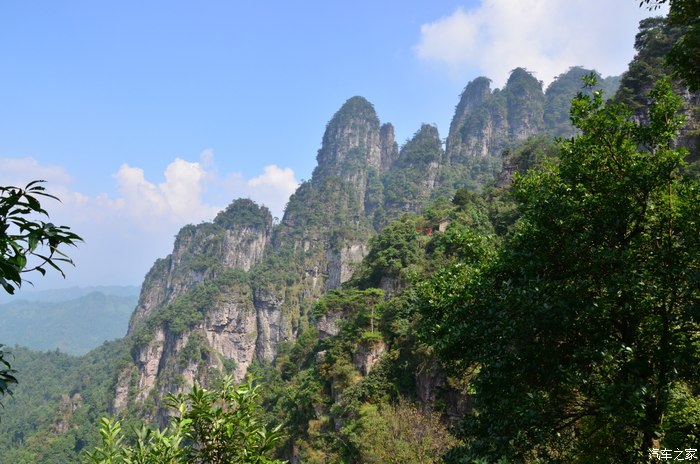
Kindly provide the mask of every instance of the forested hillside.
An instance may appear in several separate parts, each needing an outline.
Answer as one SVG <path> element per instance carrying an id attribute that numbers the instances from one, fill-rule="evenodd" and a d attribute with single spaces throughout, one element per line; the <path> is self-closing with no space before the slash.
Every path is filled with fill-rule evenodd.
<path id="1" fill-rule="evenodd" d="M 698 151 L 698 96 L 679 80 L 655 82 L 671 73 L 658 61 L 679 31 L 661 18 L 643 21 L 636 43 L 638 55 L 622 78 L 603 78 L 592 71 L 573 66 L 545 89 L 525 68 L 514 69 L 503 89 L 491 90 L 489 78 L 478 77 L 465 86 L 443 145 L 438 128 L 424 123 L 401 148 L 394 140 L 394 126 L 381 122 L 372 104 L 360 96 L 350 98 L 328 122 L 312 177 L 292 194 L 280 224 L 274 225 L 269 210 L 249 200 L 237 199 L 210 223 L 186 226 L 177 234 L 172 254 L 156 262 L 146 277 L 125 338 L 104 345 L 80 358 L 18 350 L 14 363 L 20 383 L 14 397 L 6 398 L 0 426 L 0 462 L 72 462 L 98 445 L 97 422 L 101 416 L 114 415 L 126 425 L 144 420 L 163 425 L 168 419 L 165 402 L 167 392 L 186 392 L 194 382 L 213 386 L 225 373 L 240 381 L 251 372 L 259 383 L 265 422 L 283 424 L 284 438 L 275 453 L 292 463 L 361 462 L 646 462 L 648 449 L 693 447 L 700 428 L 697 378 L 700 289 Z"/>

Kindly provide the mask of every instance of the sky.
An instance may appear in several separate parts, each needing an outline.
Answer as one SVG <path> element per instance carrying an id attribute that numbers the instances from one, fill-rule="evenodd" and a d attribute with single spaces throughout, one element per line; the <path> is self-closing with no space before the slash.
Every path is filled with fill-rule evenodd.
<path id="1" fill-rule="evenodd" d="M 633 43 L 639 19 L 666 11 L 649 12 L 633 0 L 442 0 L 268 1 L 262 2 L 153 0 L 108 2 L 58 1 L 0 2 L 0 185 L 23 185 L 33 179 L 45 179 L 47 190 L 62 200 L 44 202 L 54 224 L 66 224 L 86 241 L 68 252 L 76 264 L 66 269 L 66 279 L 54 274 L 27 276 L 35 290 L 90 285 L 139 285 L 153 262 L 171 252 L 174 236 L 182 225 L 209 221 L 236 197 L 250 198 L 269 207 L 281 219 L 286 202 L 300 181 L 310 178 L 326 123 L 348 98 L 359 94 L 372 102 L 382 123 L 392 122 L 401 145 L 424 123 L 435 124 L 444 139 L 461 92 L 469 81 L 483 75 L 492 79 L 492 88 L 502 87 L 514 67 L 525 67 L 546 85 L 573 65 L 595 68 L 605 76 L 622 74 L 634 54 Z"/>

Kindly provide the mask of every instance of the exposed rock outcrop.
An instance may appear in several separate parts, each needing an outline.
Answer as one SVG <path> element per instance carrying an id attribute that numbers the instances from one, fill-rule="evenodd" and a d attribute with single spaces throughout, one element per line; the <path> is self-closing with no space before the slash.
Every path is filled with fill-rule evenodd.
<path id="1" fill-rule="evenodd" d="M 503 150 L 542 131 L 543 127 L 544 95 L 541 82 L 537 81 L 530 73 L 521 68 L 516 68 L 511 74 L 503 90 L 490 91 L 490 81 L 483 77 L 478 78 L 468 84 L 463 92 L 451 124 L 446 149 L 447 164 L 471 164 L 475 159 L 487 157 L 497 158 Z"/>
<path id="2" fill-rule="evenodd" d="M 353 354 L 353 364 L 363 376 L 370 375 L 369 374 L 379 361 L 381 357 L 386 351 L 386 344 L 382 339 L 374 342 L 362 343 L 357 346 L 356 350 Z"/>
<path id="3" fill-rule="evenodd" d="M 381 126 L 380 131 L 380 157 L 381 161 L 380 164 L 381 172 L 386 172 L 398 158 L 399 154 L 398 145 L 395 140 L 394 128 L 392 124 L 386 123 Z"/>
<path id="4" fill-rule="evenodd" d="M 222 359 L 231 360 L 235 363 L 232 374 L 236 380 L 242 380 L 254 358 L 257 329 L 257 314 L 254 308 L 248 304 L 242 307 L 241 302 L 233 298 L 227 298 L 207 313 L 204 320 L 204 331 L 209 347 Z"/>
<path id="5" fill-rule="evenodd" d="M 177 236 L 172 255 L 157 261 L 146 277 L 138 305 L 130 321 L 129 335 L 135 338 L 132 350 L 134 365 L 121 371 L 117 380 L 113 409 L 120 412 L 131 402 L 143 403 L 154 391 L 160 398 L 168 391 L 177 391 L 192 383 L 212 368 L 229 370 L 236 380 L 241 380 L 254 358 L 260 324 L 254 304 L 253 293 L 245 273 L 262 260 L 272 236 L 272 218 L 266 207 L 259 207 L 249 200 L 237 200 L 218 215 L 213 222 L 184 227 Z"/>
<path id="6" fill-rule="evenodd" d="M 382 147 L 380 143 L 380 123 L 373 106 L 363 97 L 356 96 L 349 99 L 336 113 L 328 124 L 323 137 L 322 146 L 317 155 L 317 166 L 313 174 L 313 180 L 319 182 L 329 175 L 335 175 L 354 185 L 358 184 L 359 176 L 370 167 L 380 171 L 382 166 Z"/>
<path id="7" fill-rule="evenodd" d="M 330 289 L 338 288 L 343 283 L 349 280 L 356 268 L 367 254 L 368 250 L 367 244 L 360 243 L 343 246 L 340 250 L 329 249 L 327 253 L 328 269 L 328 275 L 327 288 Z"/>
<path id="8" fill-rule="evenodd" d="M 196 226 L 189 225 L 182 228 L 176 237 L 172 253 L 164 259 L 157 260 L 145 278 L 138 303 L 129 325 L 129 333 L 156 308 L 169 304 L 204 280 L 213 278 L 224 269 L 237 269 L 248 271 L 255 264 L 262 260 L 265 250 L 270 242 L 272 231 L 272 218 L 266 207 L 259 208 L 250 200 L 239 199 L 232 203 L 228 208 L 217 215 L 213 223 L 204 223 Z"/>
<path id="9" fill-rule="evenodd" d="M 344 312 L 334 311 L 330 311 L 317 318 L 315 326 L 319 332 L 319 336 L 322 340 L 330 337 L 334 337 L 338 335 L 340 331 L 340 322 L 344 320 L 345 316 Z"/>
<path id="10" fill-rule="evenodd" d="M 271 361 L 277 353 L 277 347 L 281 341 L 290 339 L 293 334 L 285 330 L 289 325 L 285 323 L 282 308 L 283 300 L 270 293 L 259 290 L 255 292 L 254 302 L 257 316 L 257 327 L 256 354 L 259 360 Z"/>

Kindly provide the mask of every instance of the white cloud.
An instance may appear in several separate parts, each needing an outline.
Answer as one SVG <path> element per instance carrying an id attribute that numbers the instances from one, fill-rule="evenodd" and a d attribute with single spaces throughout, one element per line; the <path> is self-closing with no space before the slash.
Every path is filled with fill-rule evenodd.
<path id="1" fill-rule="evenodd" d="M 233 197 L 247 197 L 267 206 L 273 215 L 281 218 L 286 204 L 291 194 L 295 191 L 299 184 L 291 168 L 281 168 L 276 165 L 268 165 L 263 168 L 263 173 L 250 179 L 245 179 L 241 173 L 232 173 L 228 175 L 225 181 L 228 190 Z"/>
<path id="2" fill-rule="evenodd" d="M 293 191 L 298 185 L 298 183 L 294 177 L 294 171 L 290 168 L 284 168 L 282 169 L 275 165 L 269 165 L 264 167 L 264 173 L 252 179 L 248 182 L 251 187 L 270 187 L 282 190 Z"/>
<path id="3" fill-rule="evenodd" d="M 240 172 L 229 173 L 223 180 L 219 178 L 212 151 L 208 150 L 202 153 L 200 162 L 190 162 L 177 158 L 166 169 L 164 173 L 165 182 L 157 185 L 147 180 L 142 169 L 123 164 L 115 175 L 121 196 L 114 202 L 118 207 L 145 226 L 152 226 L 165 222 L 186 223 L 195 223 L 210 219 L 226 205 L 211 205 L 206 203 L 205 198 L 208 191 L 212 190 L 212 197 L 225 198 L 226 203 L 237 197 L 246 197 L 268 207 L 274 215 L 281 216 L 286 203 L 299 184 L 292 169 L 270 165 L 263 167 L 263 173 L 247 180 Z"/>
<path id="4" fill-rule="evenodd" d="M 121 197 L 117 200 L 120 207 L 135 219 L 152 226 L 163 221 L 179 223 L 186 222 L 199 222 L 203 220 L 212 218 L 220 208 L 205 204 L 203 198 L 206 188 L 205 184 L 206 172 L 198 162 L 190 162 L 177 158 L 164 171 L 165 182 L 157 185 L 146 180 L 144 171 L 140 168 L 132 167 L 123 163 L 114 177 L 117 181 Z"/>
<path id="5" fill-rule="evenodd" d="M 62 166 L 48 166 L 40 165 L 37 161 L 32 158 L 0 158 L 0 185 L 12 185 L 20 187 L 25 185 L 29 182 L 35 180 L 45 180 L 50 183 L 57 183 L 63 185 L 70 183 L 73 179 Z"/>
<path id="6" fill-rule="evenodd" d="M 492 79 L 496 87 L 501 87 L 507 79 L 509 71 L 517 67 L 524 67 L 533 72 L 537 78 L 547 83 L 571 66 L 580 65 L 596 69 L 604 75 L 618 75 L 625 70 L 634 53 L 633 44 L 639 20 L 653 14 L 665 14 L 665 9 L 651 13 L 633 1 L 585 0 L 532 0 L 515 2 L 511 0 L 482 0 L 477 7 L 467 10 L 460 8 L 448 16 L 431 23 L 422 25 L 420 41 L 414 48 L 415 55 L 421 60 L 434 63 L 447 70 L 453 78 L 462 80 L 479 72 Z"/>
<path id="7" fill-rule="evenodd" d="M 264 167 L 264 173 L 247 181 L 250 191 L 251 198 L 258 198 L 261 202 L 270 206 L 271 210 L 275 216 L 281 217 L 285 206 L 291 194 L 296 190 L 299 185 L 291 168 L 280 168 L 275 165 L 269 165 Z"/>
<path id="8" fill-rule="evenodd" d="M 106 194 L 88 195 L 75 191 L 72 177 L 61 166 L 44 166 L 30 158 L 0 158 L 0 185 L 23 185 L 32 179 L 45 178 L 47 190 L 61 199 L 61 203 L 47 201 L 41 204 L 51 213 L 51 222 L 68 225 L 86 240 L 79 247 L 68 251 L 76 264 L 75 268 L 66 268 L 67 280 L 63 281 L 54 273 L 44 278 L 37 276 L 33 279 L 38 289 L 62 286 L 108 284 L 138 284 L 156 259 L 167 255 L 172 249 L 174 235 L 185 224 L 212 220 L 217 212 L 238 196 L 248 197 L 269 207 L 274 215 L 281 216 L 284 205 L 298 184 L 291 169 L 272 165 L 264 167 L 260 175 L 247 179 L 241 173 L 232 173 L 221 178 L 218 174 L 213 153 L 209 150 L 202 152 L 199 161 L 193 162 L 177 158 L 166 167 L 161 183 L 152 182 L 142 168 L 122 164 L 113 176 L 120 193 L 114 198 Z M 212 204 L 211 198 L 218 198 L 222 204 Z"/>

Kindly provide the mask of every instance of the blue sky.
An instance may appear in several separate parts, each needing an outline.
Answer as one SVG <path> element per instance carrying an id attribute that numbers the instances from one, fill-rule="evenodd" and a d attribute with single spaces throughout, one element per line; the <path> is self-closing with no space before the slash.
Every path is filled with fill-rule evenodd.
<path id="1" fill-rule="evenodd" d="M 77 263 L 64 281 L 54 276 L 33 279 L 37 289 L 95 284 L 139 284 L 153 261 L 171 251 L 173 236 L 181 226 L 206 220 L 239 195 L 268 204 L 277 217 L 299 180 L 310 177 L 326 123 L 347 98 L 361 94 L 373 103 L 382 122 L 392 122 L 401 144 L 424 123 L 436 124 L 444 138 L 460 92 L 470 80 L 482 74 L 492 78 L 494 87 L 502 86 L 512 68 L 524 65 L 546 84 L 573 64 L 594 67 L 605 75 L 622 73 L 633 54 L 632 44 L 639 19 L 650 14 L 634 0 L 562 0 L 384 1 L 324 2 L 144 1 L 97 2 L 79 1 L 3 2 L 0 8 L 0 185 L 15 185 L 37 178 L 47 179 L 49 190 L 62 198 L 62 204 L 46 204 L 54 222 L 68 224 L 87 241 L 71 253 Z"/>

